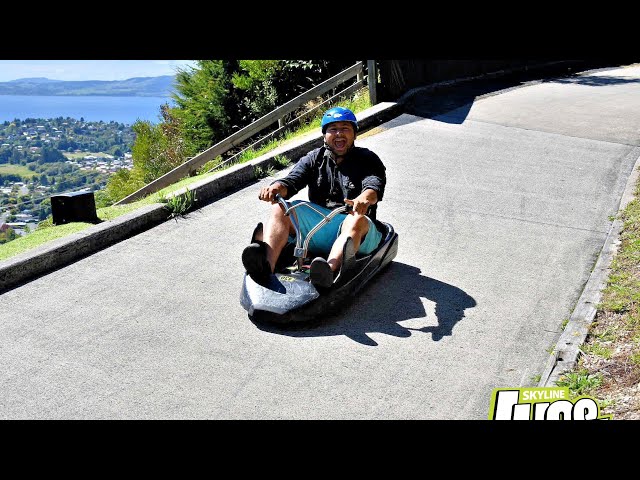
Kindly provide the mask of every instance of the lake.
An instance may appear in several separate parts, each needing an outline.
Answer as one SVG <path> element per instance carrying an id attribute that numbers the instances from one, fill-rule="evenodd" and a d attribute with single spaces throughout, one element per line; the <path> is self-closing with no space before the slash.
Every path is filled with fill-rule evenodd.
<path id="1" fill-rule="evenodd" d="M 108 122 L 113 121 L 130 125 L 137 120 L 146 120 L 156 124 L 160 123 L 160 106 L 164 103 L 174 104 L 171 99 L 159 97 L 141 97 L 93 96 L 24 96 L 0 95 L 0 122 L 11 121 L 17 118 L 21 120 L 28 118 L 40 118 L 44 119 L 60 117 L 69 117 L 77 119 L 83 118 L 87 121 L 101 121 Z"/>

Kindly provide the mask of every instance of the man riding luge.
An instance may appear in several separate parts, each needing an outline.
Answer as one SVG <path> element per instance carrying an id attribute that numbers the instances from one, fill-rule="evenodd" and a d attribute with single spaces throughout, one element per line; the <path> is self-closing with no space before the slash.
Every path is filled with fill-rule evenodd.
<path id="1" fill-rule="evenodd" d="M 377 247 L 381 239 L 381 234 L 374 224 L 378 202 L 382 200 L 386 183 L 385 167 L 379 157 L 371 150 L 353 145 L 359 128 L 356 117 L 350 109 L 335 106 L 324 113 L 321 123 L 321 128 L 324 138 L 324 145 L 309 152 L 301 158 L 289 174 L 260 189 L 258 198 L 273 204 L 263 232 L 258 232 L 252 243 L 243 250 L 242 259 L 246 272 L 258 283 L 264 284 L 273 272 L 280 254 L 295 231 L 290 219 L 283 211 L 276 199 L 277 193 L 286 200 L 308 186 L 308 197 L 313 207 L 327 215 L 335 208 L 349 203 L 353 209 L 347 214 L 341 214 L 321 227 L 310 240 L 309 251 L 316 255 L 310 266 L 310 280 L 315 287 L 329 288 L 342 263 L 343 247 L 349 236 L 352 240 L 354 251 L 366 255 Z M 302 207 L 296 209 L 301 234 L 305 239 L 308 233 L 323 217 L 310 208 Z M 301 200 L 293 200 L 292 205 L 298 204 Z"/>

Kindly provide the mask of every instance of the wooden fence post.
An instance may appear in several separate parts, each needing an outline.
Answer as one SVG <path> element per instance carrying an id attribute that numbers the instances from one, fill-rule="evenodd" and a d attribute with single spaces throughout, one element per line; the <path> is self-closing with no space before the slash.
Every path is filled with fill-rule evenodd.
<path id="1" fill-rule="evenodd" d="M 377 69 L 375 60 L 367 60 L 368 84 L 369 89 L 370 101 L 372 105 L 377 105 L 377 93 L 376 89 L 377 83 Z"/>

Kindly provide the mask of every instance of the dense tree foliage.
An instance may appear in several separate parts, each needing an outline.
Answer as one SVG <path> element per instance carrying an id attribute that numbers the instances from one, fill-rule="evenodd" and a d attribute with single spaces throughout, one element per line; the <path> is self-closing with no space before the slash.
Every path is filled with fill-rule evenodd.
<path id="1" fill-rule="evenodd" d="M 172 113 L 179 123 L 186 150 L 190 155 L 194 155 L 229 135 L 232 128 L 232 117 L 228 112 L 228 104 L 231 86 L 231 76 L 237 62 L 226 60 L 202 60 L 197 62 L 197 66 L 183 70 L 179 69 L 176 75 L 176 91 L 171 95 L 176 105 Z"/>

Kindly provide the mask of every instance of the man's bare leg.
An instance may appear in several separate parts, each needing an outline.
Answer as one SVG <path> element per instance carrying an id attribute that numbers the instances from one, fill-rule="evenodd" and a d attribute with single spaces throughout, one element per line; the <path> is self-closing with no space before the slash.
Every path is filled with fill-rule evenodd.
<path id="1" fill-rule="evenodd" d="M 352 237 L 354 251 L 357 252 L 361 244 L 362 240 L 368 232 L 369 228 L 369 222 L 366 216 L 358 214 L 348 215 L 342 225 L 341 233 L 334 243 L 328 257 L 328 262 L 333 272 L 339 271 L 342 261 L 344 245 L 348 237 Z"/>
<path id="2" fill-rule="evenodd" d="M 264 228 L 263 233 L 263 238 L 256 238 L 256 240 L 262 240 L 266 245 L 267 259 L 271 267 L 271 271 L 274 272 L 276 263 L 283 249 L 287 242 L 289 234 L 295 234 L 295 230 L 289 217 L 285 216 L 280 204 L 274 204 L 271 209 L 269 218 L 267 224 Z"/>

